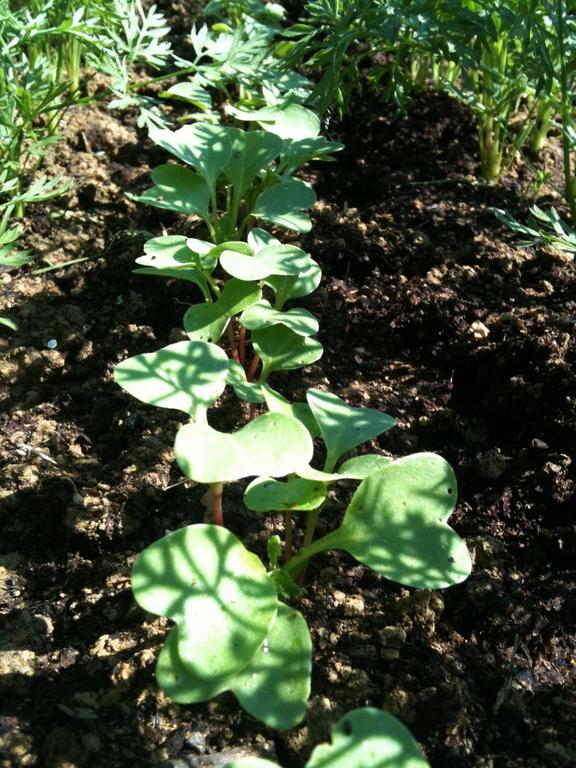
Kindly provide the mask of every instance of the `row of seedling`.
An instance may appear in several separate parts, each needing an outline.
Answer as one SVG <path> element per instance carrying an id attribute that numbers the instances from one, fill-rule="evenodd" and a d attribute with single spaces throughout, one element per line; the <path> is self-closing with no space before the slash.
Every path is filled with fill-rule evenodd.
<path id="1" fill-rule="evenodd" d="M 181 410 L 190 420 L 178 430 L 173 448 L 179 466 L 189 480 L 208 485 L 213 522 L 187 525 L 153 543 L 137 557 L 132 574 L 133 591 L 140 606 L 175 622 L 158 657 L 156 680 L 169 697 L 180 703 L 202 702 L 231 690 L 245 710 L 272 728 L 291 729 L 303 720 L 311 685 L 312 644 L 309 629 L 297 606 L 308 560 L 322 552 L 341 549 L 386 578 L 417 588 L 440 588 L 463 581 L 471 570 L 467 547 L 446 522 L 456 503 L 456 479 L 450 466 L 436 454 L 417 454 L 394 460 L 377 452 L 351 453 L 393 427 L 394 419 L 376 409 L 351 407 L 334 393 L 315 388 L 308 390 L 305 402 L 292 402 L 281 393 L 282 372 L 302 368 L 321 359 L 317 319 L 296 302 L 316 290 L 321 277 L 320 266 L 301 248 L 276 237 L 282 229 L 302 234 L 312 227 L 307 211 L 316 199 L 313 190 L 294 174 L 311 159 L 325 159 L 341 147 L 320 135 L 320 118 L 305 107 L 294 103 L 251 111 L 233 110 L 236 126 L 205 123 L 151 132 L 152 139 L 180 162 L 164 164 L 152 171 L 153 186 L 138 198 L 143 202 L 193 217 L 208 239 L 178 235 L 159 236 L 147 241 L 136 272 L 186 281 L 196 286 L 198 299 L 182 316 L 187 340 L 122 361 L 115 369 L 115 380 L 128 392 L 147 404 Z M 225 527 L 222 499 L 226 483 L 253 478 L 244 491 L 244 504 L 254 515 L 283 515 L 284 540 L 270 536 L 265 562 Z M 249 420 L 236 432 L 224 433 L 211 426 L 211 412 L 226 387 L 249 406 Z M 314 536 L 320 514 L 330 517 L 329 497 L 344 479 L 359 483 L 341 523 L 319 539 Z M 406 731 L 402 731 L 407 758 L 423 764 Z M 307 519 L 303 536 L 293 536 L 295 511 Z M 352 715 L 367 726 L 374 713 L 370 710 Z M 380 761 L 385 753 L 381 744 L 374 754 Z"/>

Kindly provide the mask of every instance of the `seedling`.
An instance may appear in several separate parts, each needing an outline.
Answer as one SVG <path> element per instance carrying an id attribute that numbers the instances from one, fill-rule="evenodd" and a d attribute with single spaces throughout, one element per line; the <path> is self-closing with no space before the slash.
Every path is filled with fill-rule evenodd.
<path id="1" fill-rule="evenodd" d="M 354 709 L 341 718 L 332 731 L 332 743 L 316 746 L 305 768 L 429 768 L 429 764 L 422 755 L 414 739 L 406 727 L 390 714 L 371 707 Z M 261 758 L 241 758 L 225 764 L 224 768 L 278 768 L 277 764 Z"/>
<path id="2" fill-rule="evenodd" d="M 269 130 L 244 131 L 233 127 L 208 124 L 188 125 L 175 131 L 154 129 L 150 134 L 154 141 L 191 168 L 163 164 L 152 172 L 153 187 L 138 198 L 140 202 L 200 218 L 204 223 L 214 243 L 219 244 L 227 240 L 238 240 L 254 226 L 256 220 L 266 221 L 297 232 L 308 232 L 312 224 L 303 210 L 312 206 L 316 196 L 309 186 L 292 176 L 295 170 L 313 157 L 338 150 L 342 146 L 321 138 L 311 143 L 300 139 L 299 120 L 293 119 L 293 109 L 299 110 L 298 115 L 307 114 L 314 115 L 304 108 L 294 105 L 279 111 L 284 117 L 280 133 Z M 298 138 L 292 139 L 290 126 Z"/>

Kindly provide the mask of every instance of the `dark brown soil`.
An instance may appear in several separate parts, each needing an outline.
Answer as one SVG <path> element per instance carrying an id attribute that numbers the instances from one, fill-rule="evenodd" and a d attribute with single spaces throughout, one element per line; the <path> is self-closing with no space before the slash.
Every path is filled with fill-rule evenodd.
<path id="1" fill-rule="evenodd" d="M 434 768 L 568 768 L 576 763 L 576 621 L 574 453 L 576 442 L 576 269 L 572 258 L 542 249 L 518 249 L 490 210 L 495 206 L 525 217 L 527 178 L 510 173 L 499 186 L 488 187 L 477 179 L 475 130 L 467 111 L 442 96 L 422 96 L 400 118 L 378 103 L 358 107 L 352 121 L 329 129 L 347 145 L 335 164 L 320 164 L 309 173 L 319 196 L 313 231 L 302 243 L 323 266 L 322 287 L 305 304 L 319 316 L 325 357 L 304 372 L 275 380 L 279 390 L 301 396 L 307 386 L 325 385 L 352 404 L 381 408 L 397 418 L 399 426 L 379 440 L 380 448 L 396 457 L 420 450 L 438 451 L 452 463 L 461 482 L 459 504 L 451 522 L 475 554 L 474 572 L 467 582 L 440 593 L 401 589 L 343 555 L 329 554 L 312 563 L 306 594 L 298 603 L 310 623 L 315 647 L 313 691 L 305 724 L 289 734 L 271 731 L 241 711 L 230 695 L 190 708 L 171 704 L 154 685 L 154 659 L 168 627 L 135 606 L 128 581 L 134 556 L 167 530 L 202 520 L 201 489 L 182 482 L 170 449 L 183 415 L 140 405 L 112 382 L 112 366 L 129 355 L 153 350 L 179 337 L 182 314 L 195 297 L 188 287 L 132 274 L 133 262 L 149 234 L 186 231 L 184 220 L 132 203 L 125 193 L 140 191 L 163 154 L 134 129 L 132 119 L 100 109 L 70 111 L 51 164 L 75 178 L 70 197 L 29 213 L 27 241 L 40 256 L 34 268 L 85 257 L 87 261 L 43 274 L 4 274 L 0 312 L 19 323 L 16 333 L 2 332 L 0 394 L 0 612 L 0 767 L 207 766 L 206 757 L 230 749 L 278 757 L 284 766 L 300 767 L 344 711 L 368 704 L 388 709 L 410 726 Z M 242 510 L 240 485 L 228 488 L 224 511 L 230 527 L 258 550 L 279 521 L 262 522 Z M 232 398 L 223 401 L 215 419 L 230 427 L 241 422 Z M 552 149 L 545 160 L 552 166 L 559 161 Z"/>

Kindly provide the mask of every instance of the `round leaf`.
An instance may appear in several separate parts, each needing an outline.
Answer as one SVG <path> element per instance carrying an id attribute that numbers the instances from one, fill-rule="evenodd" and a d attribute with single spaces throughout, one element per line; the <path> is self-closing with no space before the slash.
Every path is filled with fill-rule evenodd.
<path id="1" fill-rule="evenodd" d="M 390 714 L 374 708 L 367 707 L 353 710 L 340 719 L 332 733 L 332 743 L 320 745 L 314 750 L 305 768 L 384 768 L 429 768 L 413 737 L 405 726 Z"/>
<path id="2" fill-rule="evenodd" d="M 280 413 L 268 413 L 257 418 L 233 434 L 220 433 L 206 424 L 190 423 L 181 428 L 176 436 L 175 447 L 177 461 L 183 472 L 192 480 L 204 483 L 225 482 L 262 474 L 278 477 L 290 474 L 310 461 L 313 451 L 312 439 L 304 426 L 295 419 Z"/>
<path id="3" fill-rule="evenodd" d="M 199 341 L 183 341 L 168 346 L 156 352 L 138 355 L 123 361 L 115 367 L 114 376 L 116 382 L 129 393 L 143 402 L 161 407 L 180 410 L 190 414 L 193 418 L 202 418 L 208 408 L 223 392 L 228 371 L 228 359 L 224 351 L 214 345 Z"/>
<path id="4" fill-rule="evenodd" d="M 178 625 L 177 652 L 182 664 L 192 675 L 209 684 L 238 672 L 246 666 L 267 634 L 276 614 L 278 604 L 275 589 L 258 557 L 248 551 L 234 535 L 224 527 L 211 525 L 191 525 L 167 535 L 144 550 L 137 558 L 132 573 L 132 588 L 139 605 L 152 613 L 170 618 Z"/>
<path id="5" fill-rule="evenodd" d="M 358 560 L 385 577 L 405 585 L 419 588 L 438 589 L 463 581 L 471 572 L 471 559 L 465 544 L 446 522 L 454 508 L 457 495 L 456 478 L 450 465 L 437 454 L 421 453 L 405 457 L 370 475 L 359 485 L 345 514 L 341 527 L 324 538 L 325 548 L 337 547 L 346 550 Z"/>

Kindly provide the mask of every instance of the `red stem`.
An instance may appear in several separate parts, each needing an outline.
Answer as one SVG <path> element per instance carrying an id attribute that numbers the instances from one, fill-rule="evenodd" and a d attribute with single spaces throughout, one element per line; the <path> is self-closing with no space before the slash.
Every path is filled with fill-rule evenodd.
<path id="1" fill-rule="evenodd" d="M 260 362 L 260 359 L 258 355 L 255 355 L 251 362 L 251 363 L 246 375 L 248 383 L 252 381 L 255 375 L 257 369 Z"/>
<path id="2" fill-rule="evenodd" d="M 238 361 L 239 357 L 237 345 L 235 339 L 232 325 L 232 321 L 229 321 L 227 328 L 227 334 L 229 342 L 231 349 L 231 355 L 232 359 Z"/>
<path id="3" fill-rule="evenodd" d="M 239 333 L 239 348 L 238 346 L 239 362 L 244 366 L 246 362 L 246 348 L 245 344 L 246 340 L 246 329 L 244 326 L 240 326 Z"/>
<path id="4" fill-rule="evenodd" d="M 222 505 L 223 487 L 223 483 L 213 483 L 210 487 L 212 498 L 212 509 L 214 517 L 214 523 L 220 526 L 224 526 L 223 510 Z"/>

